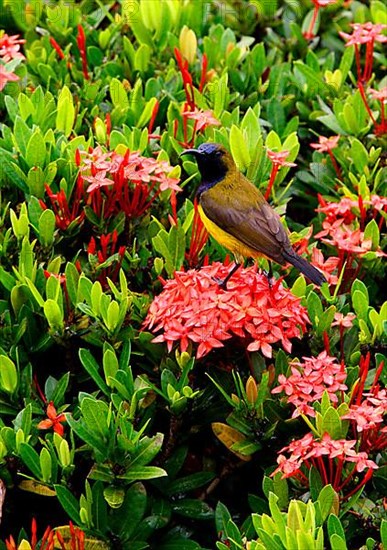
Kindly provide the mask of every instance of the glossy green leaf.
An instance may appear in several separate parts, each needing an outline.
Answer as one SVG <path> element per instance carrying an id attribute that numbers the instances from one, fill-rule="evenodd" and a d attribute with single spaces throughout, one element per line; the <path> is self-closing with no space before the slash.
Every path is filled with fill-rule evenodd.
<path id="1" fill-rule="evenodd" d="M 212 519 L 214 516 L 214 512 L 210 506 L 204 502 L 198 500 L 192 499 L 182 499 L 173 503 L 173 508 L 174 512 L 185 517 L 196 519 Z"/>
<path id="2" fill-rule="evenodd" d="M 79 514 L 79 503 L 72 494 L 67 488 L 61 485 L 55 485 L 54 487 L 59 501 L 65 511 L 72 520 L 74 522 L 78 525 L 82 524 Z"/>
<path id="3" fill-rule="evenodd" d="M 73 101 L 73 97 L 68 87 L 64 85 L 59 94 L 58 101 L 57 113 L 56 118 L 56 129 L 61 132 L 67 137 L 71 134 L 73 128 L 75 113 L 75 109 Z"/>
<path id="4" fill-rule="evenodd" d="M 132 466 L 126 473 L 122 475 L 116 476 L 120 479 L 124 479 L 128 481 L 138 481 L 157 478 L 162 477 L 167 475 L 167 472 L 163 469 L 158 467 L 152 466 Z"/>
<path id="5" fill-rule="evenodd" d="M 232 155 L 239 170 L 244 171 L 247 169 L 251 161 L 249 150 L 242 132 L 236 125 L 232 125 L 230 133 L 230 147 Z"/>
<path id="6" fill-rule="evenodd" d="M 39 219 L 39 238 L 40 242 L 43 247 L 49 247 L 53 245 L 54 239 L 54 234 L 56 222 L 55 215 L 53 211 L 49 209 L 43 211 Z"/>
<path id="7" fill-rule="evenodd" d="M 46 148 L 45 141 L 39 128 L 36 128 L 34 132 L 31 136 L 29 140 L 27 145 L 25 159 L 28 166 L 30 168 L 37 166 L 40 167 L 44 167 L 46 158 Z"/>

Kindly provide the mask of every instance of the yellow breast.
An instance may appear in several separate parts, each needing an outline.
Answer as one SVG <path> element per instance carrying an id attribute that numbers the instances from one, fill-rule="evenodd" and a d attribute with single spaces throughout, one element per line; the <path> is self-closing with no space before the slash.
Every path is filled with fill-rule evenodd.
<path id="1" fill-rule="evenodd" d="M 198 206 L 199 213 L 205 227 L 211 236 L 218 242 L 233 253 L 237 262 L 242 263 L 244 257 L 257 257 L 261 255 L 258 252 L 245 245 L 234 237 L 213 223 L 205 214 L 200 204 Z"/>

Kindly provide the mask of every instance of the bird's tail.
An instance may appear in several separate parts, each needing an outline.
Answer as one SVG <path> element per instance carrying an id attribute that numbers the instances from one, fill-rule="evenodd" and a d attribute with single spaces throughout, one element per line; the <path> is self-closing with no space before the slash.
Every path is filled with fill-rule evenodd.
<path id="1" fill-rule="evenodd" d="M 293 249 L 283 252 L 284 259 L 295 267 L 316 285 L 321 286 L 326 280 L 323 274 L 306 260 L 302 257 L 297 254 Z"/>

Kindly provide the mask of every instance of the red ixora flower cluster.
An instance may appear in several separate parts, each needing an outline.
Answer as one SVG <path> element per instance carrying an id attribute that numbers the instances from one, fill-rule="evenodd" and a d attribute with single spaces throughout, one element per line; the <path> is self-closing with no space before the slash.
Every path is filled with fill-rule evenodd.
<path id="1" fill-rule="evenodd" d="M 279 342 L 286 351 L 291 352 L 291 338 L 301 337 L 309 321 L 306 309 L 300 304 L 300 299 L 296 297 L 278 281 L 270 285 L 266 275 L 257 272 L 257 267 L 240 268 L 228 282 L 227 290 L 223 290 L 216 281 L 225 278 L 229 271 L 230 267 L 217 262 L 198 271 L 177 272 L 174 279 L 165 282 L 163 292 L 153 300 L 143 326 L 155 333 L 162 331 L 152 342 L 166 342 L 169 352 L 175 342 L 180 342 L 180 350 L 186 351 L 191 341 L 199 345 L 195 357 L 200 358 L 215 348 L 223 347 L 224 341 L 236 336 L 247 342 L 249 351 L 260 350 L 267 357 L 272 357 L 272 345 Z"/>
<path id="2" fill-rule="evenodd" d="M 381 100 L 381 121 L 379 122 L 376 120 L 368 102 L 364 87 L 370 80 L 372 76 L 373 67 L 374 47 L 376 42 L 383 43 L 387 42 L 387 35 L 383 33 L 387 28 L 387 24 L 374 24 L 370 22 L 358 23 L 351 24 L 353 31 L 351 35 L 340 31 L 339 35 L 346 41 L 346 47 L 354 45 L 355 51 L 355 56 L 357 72 L 357 85 L 366 109 L 374 126 L 376 135 L 384 135 L 387 131 L 387 126 L 384 109 L 384 102 Z M 360 45 L 366 45 L 364 70 L 361 69 L 360 52 Z M 380 98 L 377 94 L 377 99 L 383 98 L 383 92 L 375 91 L 382 96 Z"/>
<path id="3" fill-rule="evenodd" d="M 288 402 L 293 404 L 296 408 L 292 415 L 293 418 L 302 414 L 314 417 L 315 411 L 312 405 L 315 401 L 321 399 L 324 392 L 328 393 L 331 402 L 336 403 L 338 402 L 337 392 L 346 390 L 347 386 L 343 383 L 347 376 L 343 364 L 339 364 L 335 358 L 328 355 L 326 351 L 322 351 L 317 357 L 303 357 L 303 362 L 295 361 L 291 362 L 291 375 L 287 377 L 281 373 L 278 377 L 279 386 L 273 389 L 271 393 L 279 393 L 284 391 L 287 397 Z"/>
<path id="4" fill-rule="evenodd" d="M 77 527 L 76 528 L 70 520 L 69 525 L 69 529 L 70 537 L 66 541 L 59 530 L 55 530 L 48 526 L 45 531 L 40 541 L 38 541 L 37 534 L 37 523 L 35 518 L 33 518 L 31 528 L 31 538 L 29 542 L 23 539 L 24 543 L 19 545 L 15 542 L 14 537 L 11 535 L 5 542 L 7 550 L 19 550 L 29 548 L 32 550 L 52 550 L 56 549 L 65 550 L 85 550 L 85 533 Z"/>
<path id="5" fill-rule="evenodd" d="M 367 222 L 372 219 L 376 219 L 380 230 L 384 222 L 381 211 L 387 211 L 387 198 L 373 195 L 366 201 L 359 195 L 356 200 L 349 197 L 344 197 L 338 202 L 327 202 L 320 194 L 318 198 L 320 205 L 317 211 L 322 213 L 326 216 L 322 223 L 322 230 L 314 236 L 337 249 L 340 261 L 337 269 L 340 271 L 345 261 L 351 267 L 353 257 L 360 259 L 368 252 L 372 250 L 372 240 L 364 238 L 364 230 Z M 377 256 L 385 256 L 384 252 L 379 248 L 372 252 Z"/>
<path id="6" fill-rule="evenodd" d="M 293 441 L 279 451 L 279 455 L 277 459 L 278 467 L 271 475 L 281 471 L 283 478 L 295 477 L 304 485 L 309 485 L 308 472 L 313 465 L 318 471 L 324 485 L 329 484 L 339 493 L 347 486 L 356 473 L 360 473 L 367 470 L 362 480 L 353 487 L 344 496 L 348 498 L 357 491 L 371 478 L 373 469 L 378 469 L 377 463 L 369 459 L 366 452 L 358 452 L 354 449 L 358 441 L 342 439 L 334 440 L 327 432 L 321 438 L 316 438 L 312 433 L 308 433 L 303 438 Z M 289 456 L 282 454 L 286 452 Z"/>
<path id="7" fill-rule="evenodd" d="M 20 50 L 20 45 L 26 42 L 24 39 L 20 39 L 18 35 L 9 35 L 3 32 L 0 32 L 0 91 L 4 89 L 5 85 L 10 81 L 15 81 L 19 80 L 19 77 L 11 71 L 7 70 L 6 64 L 15 59 L 23 60 L 25 57 Z"/>
<path id="8" fill-rule="evenodd" d="M 125 246 L 119 246 L 116 252 L 117 247 L 118 235 L 116 229 L 113 232 L 100 236 L 100 245 L 98 250 L 96 241 L 94 237 L 91 238 L 87 250 L 90 262 L 98 274 L 98 279 L 103 286 L 107 287 L 107 278 L 114 282 L 116 281 L 126 250 Z M 92 260 L 90 255 L 94 257 Z"/>
<path id="9" fill-rule="evenodd" d="M 370 352 L 366 356 L 361 356 L 359 367 L 359 377 L 352 390 L 350 404 L 348 413 L 341 418 L 350 420 L 353 434 L 360 439 L 360 450 L 368 452 L 375 452 L 383 450 L 387 447 L 387 427 L 384 423 L 384 418 L 387 413 L 387 389 L 381 388 L 379 379 L 384 368 L 384 361 L 380 362 L 375 372 L 371 388 L 368 391 L 364 392 L 366 382 L 369 377 L 370 359 Z"/>
<path id="10" fill-rule="evenodd" d="M 142 156 L 136 151 L 127 151 L 123 156 L 115 152 L 104 152 L 99 146 L 87 153 L 81 153 L 82 159 L 80 166 L 82 180 L 89 184 L 87 191 L 89 195 L 88 201 L 96 214 L 105 218 L 113 217 L 122 211 L 129 217 L 137 217 L 143 215 L 161 193 L 166 190 L 170 190 L 174 193 L 180 191 L 179 180 L 169 175 L 172 169 L 168 162 Z"/>
<path id="11" fill-rule="evenodd" d="M 56 225 L 61 230 L 66 231 L 71 223 L 74 226 L 80 226 L 84 220 L 85 214 L 82 204 L 85 198 L 84 185 L 81 179 L 78 176 L 70 201 L 66 195 L 64 189 L 60 189 L 57 193 L 53 193 L 50 187 L 46 183 L 45 187 L 47 195 L 55 215 Z M 45 210 L 47 207 L 43 200 L 39 200 L 41 207 Z"/>

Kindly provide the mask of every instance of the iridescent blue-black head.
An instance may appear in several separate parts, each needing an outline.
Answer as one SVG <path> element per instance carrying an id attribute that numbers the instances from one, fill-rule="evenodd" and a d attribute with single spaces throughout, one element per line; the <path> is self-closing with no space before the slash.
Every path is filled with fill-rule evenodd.
<path id="1" fill-rule="evenodd" d="M 197 161 L 198 167 L 202 177 L 202 183 L 198 190 L 199 194 L 219 182 L 223 180 L 229 170 L 234 163 L 231 156 L 222 145 L 215 143 L 203 143 L 196 149 L 187 149 L 182 152 L 181 155 L 190 154 L 194 155 Z"/>

